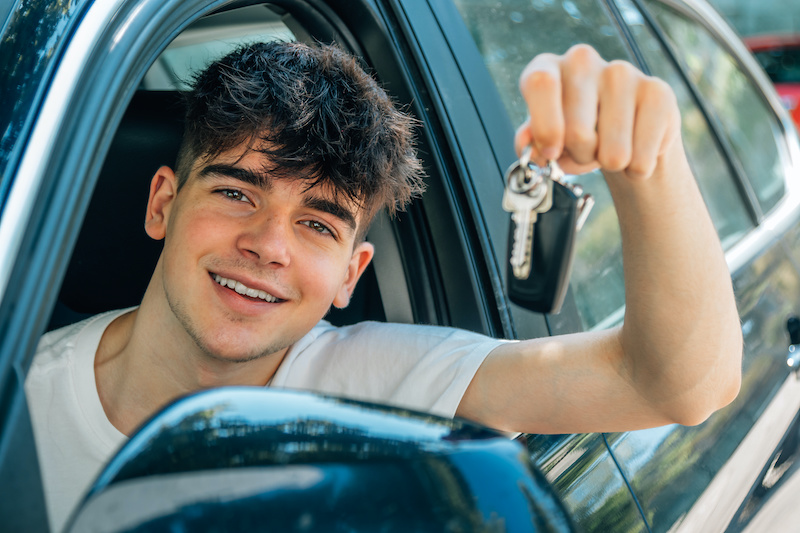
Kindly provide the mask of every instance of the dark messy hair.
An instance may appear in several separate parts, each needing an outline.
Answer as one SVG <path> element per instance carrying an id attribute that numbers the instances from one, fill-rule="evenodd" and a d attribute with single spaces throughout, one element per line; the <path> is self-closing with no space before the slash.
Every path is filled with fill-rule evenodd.
<path id="1" fill-rule="evenodd" d="M 176 167 L 179 188 L 184 184 L 197 160 L 209 161 L 226 151 L 245 144 L 266 156 L 266 171 L 271 177 L 304 179 L 310 188 L 320 185 L 356 204 L 362 210 L 360 239 L 376 212 L 384 207 L 392 214 L 405 208 L 409 201 L 423 192 L 422 171 L 413 146 L 413 119 L 396 108 L 383 89 L 358 64 L 356 59 L 331 45 L 310 46 L 298 43 L 270 42 L 245 45 L 212 64 L 196 76 L 188 99 L 185 132 Z"/>

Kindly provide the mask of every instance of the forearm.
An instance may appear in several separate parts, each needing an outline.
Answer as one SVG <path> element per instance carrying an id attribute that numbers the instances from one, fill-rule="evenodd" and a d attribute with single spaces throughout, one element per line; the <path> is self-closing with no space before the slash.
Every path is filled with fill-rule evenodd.
<path id="1" fill-rule="evenodd" d="M 704 420 L 711 412 L 732 400 L 739 388 L 742 343 L 738 317 L 728 270 L 718 238 L 688 165 L 679 139 L 661 156 L 652 177 L 633 181 L 620 172 L 606 175 L 617 208 L 622 235 L 626 293 L 626 313 L 621 338 L 623 368 L 635 387 L 658 410 L 678 422 L 691 424 Z"/>
<path id="2" fill-rule="evenodd" d="M 531 145 L 535 160 L 557 159 L 564 171 L 573 175 L 603 168 L 619 217 L 622 235 L 627 313 L 622 328 L 501 345 L 487 357 L 464 396 L 458 413 L 504 429 L 557 432 L 622 431 L 672 423 L 695 424 L 734 398 L 740 383 L 741 331 L 724 254 L 683 152 L 680 136 L 680 110 L 670 86 L 620 61 L 606 62 L 590 47 L 576 45 L 561 57 L 543 53 L 528 64 L 519 83 L 529 108 L 529 120 L 520 127 L 514 141 L 518 151 Z"/>

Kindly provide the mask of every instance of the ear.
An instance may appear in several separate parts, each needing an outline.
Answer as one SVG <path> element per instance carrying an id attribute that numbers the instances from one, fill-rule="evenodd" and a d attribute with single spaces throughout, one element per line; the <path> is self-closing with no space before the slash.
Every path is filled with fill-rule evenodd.
<path id="1" fill-rule="evenodd" d="M 374 249 L 373 245 L 367 242 L 363 242 L 356 246 L 347 269 L 344 281 L 333 301 L 333 305 L 338 308 L 344 308 L 349 304 L 350 298 L 355 288 L 357 282 L 370 262 L 374 254 Z"/>
<path id="2" fill-rule="evenodd" d="M 145 231 L 152 238 L 159 241 L 165 237 L 169 213 L 174 199 L 177 193 L 177 179 L 172 169 L 166 166 L 162 166 L 156 172 L 151 181 L 145 221 Z"/>

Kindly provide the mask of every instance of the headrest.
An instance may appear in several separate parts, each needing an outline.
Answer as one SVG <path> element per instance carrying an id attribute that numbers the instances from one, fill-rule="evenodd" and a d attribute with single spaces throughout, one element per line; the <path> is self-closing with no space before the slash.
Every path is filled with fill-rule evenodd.
<path id="1" fill-rule="evenodd" d="M 144 231 L 144 219 L 151 178 L 161 165 L 174 166 L 182 135 L 184 110 L 179 92 L 138 91 L 128 107 L 111 145 L 84 220 L 62 287 L 59 300 L 72 311 L 90 314 L 139 304 L 161 250 L 161 242 L 150 239 Z"/>

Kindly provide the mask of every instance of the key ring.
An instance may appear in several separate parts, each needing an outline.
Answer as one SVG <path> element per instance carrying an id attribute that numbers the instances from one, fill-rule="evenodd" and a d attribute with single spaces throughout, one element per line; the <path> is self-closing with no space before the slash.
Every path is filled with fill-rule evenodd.
<path id="1" fill-rule="evenodd" d="M 509 188 L 516 194 L 526 194 L 537 186 L 543 181 L 544 175 L 543 169 L 531 161 L 531 147 L 527 146 L 524 150 L 518 162 L 518 166 L 522 171 L 509 176 L 510 178 L 508 184 Z"/>
<path id="2" fill-rule="evenodd" d="M 523 194 L 527 193 L 541 183 L 544 179 L 550 179 L 562 184 L 563 172 L 555 160 L 548 160 L 546 166 L 540 166 L 531 160 L 532 147 L 528 144 L 524 149 L 519 159 L 519 165 L 523 170 L 523 176 L 519 176 L 514 180 L 509 180 L 509 186 L 514 193 Z"/>

